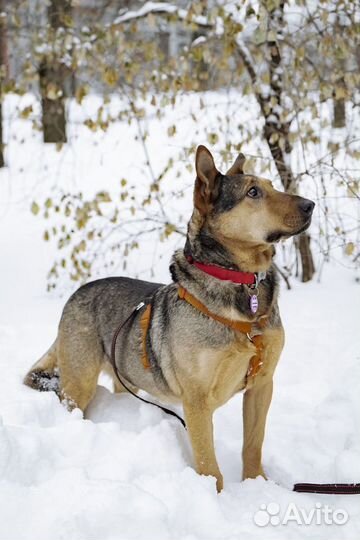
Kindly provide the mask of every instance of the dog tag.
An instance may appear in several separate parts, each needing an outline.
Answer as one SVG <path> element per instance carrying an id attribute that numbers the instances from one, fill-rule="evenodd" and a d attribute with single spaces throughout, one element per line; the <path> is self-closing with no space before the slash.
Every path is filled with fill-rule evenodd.
<path id="1" fill-rule="evenodd" d="M 258 300 L 257 295 L 251 295 L 249 303 L 251 311 L 254 315 L 257 312 L 258 308 Z"/>

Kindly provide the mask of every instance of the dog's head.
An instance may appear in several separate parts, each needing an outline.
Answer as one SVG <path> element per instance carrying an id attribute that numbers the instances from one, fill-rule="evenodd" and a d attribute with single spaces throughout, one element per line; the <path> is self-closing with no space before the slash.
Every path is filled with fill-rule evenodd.
<path id="1" fill-rule="evenodd" d="M 194 212 L 189 227 L 189 239 L 201 236 L 212 239 L 216 245 L 220 245 L 233 255 L 242 249 L 272 250 L 273 243 L 306 230 L 310 224 L 313 210 L 315 204 L 310 200 L 278 191 L 273 188 L 271 181 L 249 174 L 245 174 L 243 170 L 245 158 L 241 153 L 225 175 L 219 172 L 216 167 L 211 153 L 203 146 L 199 146 L 196 155 L 196 177 L 194 193 Z"/>

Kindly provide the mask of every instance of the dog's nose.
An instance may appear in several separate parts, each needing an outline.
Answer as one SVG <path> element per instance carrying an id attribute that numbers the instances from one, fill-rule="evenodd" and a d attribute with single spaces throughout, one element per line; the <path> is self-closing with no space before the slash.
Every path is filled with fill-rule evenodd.
<path id="1" fill-rule="evenodd" d="M 304 215 L 307 216 L 311 216 L 312 213 L 315 206 L 315 204 L 313 201 L 306 199 L 302 199 L 300 203 L 299 204 L 299 208 Z"/>

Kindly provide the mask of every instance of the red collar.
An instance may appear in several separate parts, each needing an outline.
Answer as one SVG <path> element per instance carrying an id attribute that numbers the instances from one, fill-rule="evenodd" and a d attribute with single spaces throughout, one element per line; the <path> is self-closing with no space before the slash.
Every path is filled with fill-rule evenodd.
<path id="1" fill-rule="evenodd" d="M 233 283 L 251 285 L 258 285 L 259 281 L 264 280 L 267 274 L 262 272 L 258 273 L 249 273 L 226 269 L 222 267 L 214 265 L 207 265 L 196 261 L 190 256 L 186 257 L 190 264 L 192 264 L 202 271 L 218 279 L 226 281 L 232 281 Z"/>

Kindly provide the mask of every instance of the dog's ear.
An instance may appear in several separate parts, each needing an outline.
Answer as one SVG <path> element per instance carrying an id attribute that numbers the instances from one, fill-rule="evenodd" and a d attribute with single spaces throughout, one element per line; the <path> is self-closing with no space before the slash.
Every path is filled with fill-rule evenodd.
<path id="1" fill-rule="evenodd" d="M 194 196 L 194 205 L 202 215 L 206 215 L 209 211 L 213 203 L 217 198 L 219 190 L 219 184 L 221 180 L 221 173 L 216 169 L 213 157 L 208 149 L 205 146 L 201 145 L 197 148 L 196 157 L 196 171 L 197 175 L 195 183 Z"/>
<path id="2" fill-rule="evenodd" d="M 242 174 L 244 173 L 243 168 L 246 160 L 245 156 L 241 153 L 240 153 L 231 167 L 227 172 L 226 175 L 231 176 Z"/>

